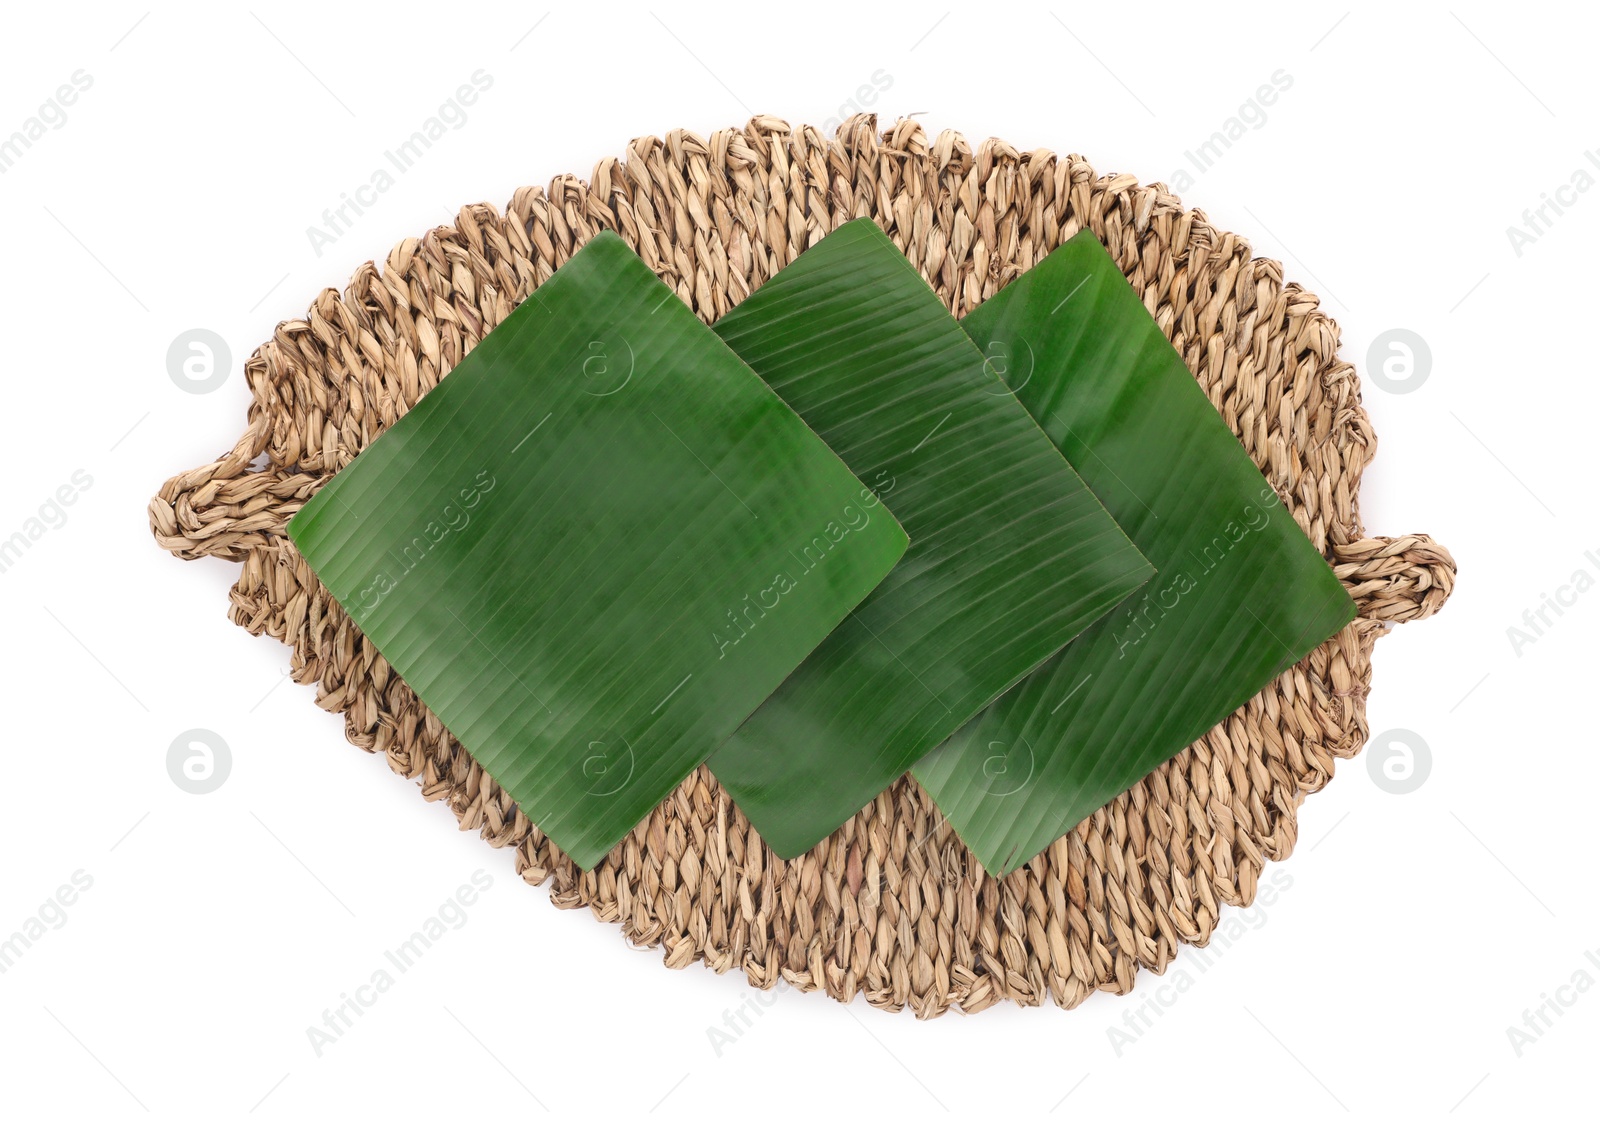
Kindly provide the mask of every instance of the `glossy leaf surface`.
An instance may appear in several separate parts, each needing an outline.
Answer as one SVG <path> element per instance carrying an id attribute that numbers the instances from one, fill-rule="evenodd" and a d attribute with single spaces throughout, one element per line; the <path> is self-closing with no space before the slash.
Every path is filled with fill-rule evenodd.
<path id="1" fill-rule="evenodd" d="M 1288 513 L 1103 247 L 1083 231 L 967 316 L 962 326 L 996 366 L 1004 368 L 1017 395 L 1157 569 L 1159 575 L 1134 597 L 1093 626 L 912 770 L 960 836 L 992 874 L 1007 874 L 1198 738 L 1353 618 L 1355 606 L 1332 570 Z"/>
<path id="2" fill-rule="evenodd" d="M 810 248 L 715 324 L 716 331 L 878 494 L 911 536 L 911 547 L 891 574 L 714 756 L 709 766 L 770 846 L 786 858 L 802 853 L 838 827 L 918 759 L 1151 577 L 1152 568 L 997 375 L 904 255 L 869 219 L 846 223 Z"/>
<path id="3" fill-rule="evenodd" d="M 843 462 L 642 263 L 620 238 L 608 232 L 592 240 L 473 349 L 437 386 L 316 494 L 289 524 L 290 536 L 332 594 L 410 686 L 536 824 L 585 870 L 595 864 L 764 700 L 889 572 L 907 548 L 906 534 Z M 811 559 L 805 551 L 821 538 L 828 550 Z"/>

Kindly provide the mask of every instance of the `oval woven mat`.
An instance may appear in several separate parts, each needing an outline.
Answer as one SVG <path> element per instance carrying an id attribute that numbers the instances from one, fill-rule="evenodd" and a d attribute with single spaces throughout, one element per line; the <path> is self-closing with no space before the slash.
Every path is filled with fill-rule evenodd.
<path id="1" fill-rule="evenodd" d="M 343 292 L 321 291 L 304 318 L 284 322 L 244 366 L 253 397 L 246 432 L 227 456 L 168 480 L 149 509 L 157 542 L 182 558 L 213 556 L 242 562 L 230 618 L 290 645 L 293 679 L 316 684 L 318 705 L 345 716 L 348 740 L 376 754 L 497 847 L 514 847 L 518 871 L 562 908 L 588 907 L 638 945 L 661 946 L 669 968 L 703 960 L 716 971 L 741 970 L 756 987 L 787 985 L 930 1017 L 954 1007 L 973 1013 L 1003 1000 L 1076 1006 L 1094 990 L 1129 991 L 1141 966 L 1161 973 L 1184 943 L 1205 945 L 1224 905 L 1249 905 L 1265 863 L 1294 849 L 1297 806 L 1364 744 L 1372 644 L 1389 625 L 1434 614 L 1452 590 L 1454 561 L 1429 537 L 1366 538 L 1358 514 L 1359 479 L 1375 448 L 1355 369 L 1338 358 L 1339 328 L 1275 261 L 1253 258 L 1247 240 L 1218 230 L 1160 185 L 1142 187 L 1132 175 L 1097 176 L 1086 160 L 943 132 L 931 143 L 913 120 L 878 134 L 875 117 L 850 118 L 833 138 L 765 116 L 705 138 L 683 131 L 632 141 L 623 158 L 602 160 L 587 183 L 571 175 L 516 192 L 504 214 L 487 204 L 463 207 L 455 224 L 397 244 L 382 266 L 362 265 Z M 808 855 L 786 862 L 772 854 L 702 766 L 590 874 L 577 871 L 450 736 L 329 597 L 287 539 L 284 524 L 315 490 L 439 381 L 465 353 L 599 229 L 615 229 L 704 320 L 712 322 L 828 231 L 858 216 L 874 217 L 958 316 L 967 312 L 1085 225 L 1103 241 L 1239 439 L 1358 602 L 1360 616 L 1217 727 L 1004 880 L 988 877 L 912 779 L 903 778 Z"/>

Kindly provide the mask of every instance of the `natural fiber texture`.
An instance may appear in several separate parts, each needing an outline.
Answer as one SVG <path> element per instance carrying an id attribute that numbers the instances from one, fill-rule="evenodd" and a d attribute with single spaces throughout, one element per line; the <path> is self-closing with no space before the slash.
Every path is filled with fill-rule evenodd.
<path id="1" fill-rule="evenodd" d="M 1364 744 L 1372 643 L 1391 623 L 1428 617 L 1449 597 L 1455 570 L 1449 552 L 1426 536 L 1365 538 L 1357 510 L 1359 479 L 1375 448 L 1355 369 L 1338 358 L 1338 327 L 1280 268 L 1158 186 L 1141 186 L 1131 174 L 1100 178 L 1083 159 L 943 133 L 932 143 L 907 119 L 878 137 L 874 117 L 851 118 L 834 138 L 761 116 L 705 139 L 683 131 L 633 141 L 624 159 L 601 161 L 588 184 L 570 175 L 516 193 L 505 215 L 485 204 L 463 208 L 455 225 L 397 245 L 381 270 L 365 264 L 343 294 L 324 289 L 304 319 L 284 322 L 244 367 L 253 396 L 247 431 L 229 455 L 167 481 L 149 509 L 157 542 L 184 559 L 211 555 L 243 562 L 230 613 L 239 625 L 290 644 L 295 681 L 317 684 L 319 706 L 345 715 L 348 739 L 387 761 L 496 846 L 516 848 L 518 870 L 562 908 L 587 906 L 638 944 L 660 945 L 670 968 L 702 959 L 719 972 L 739 968 L 760 988 L 788 984 L 931 1017 L 954 1006 L 971 1013 L 1003 1000 L 1076 1006 L 1093 990 L 1129 991 L 1141 966 L 1162 972 L 1184 942 L 1205 945 L 1224 905 L 1249 905 L 1264 864 L 1293 850 L 1298 805 Z M 446 732 L 329 597 L 284 535 L 285 522 L 314 491 L 411 405 L 597 230 L 616 229 L 704 320 L 713 321 L 833 227 L 871 215 L 960 316 L 1086 225 L 1103 241 L 1262 472 L 1356 598 L 1361 615 L 1219 726 L 1003 881 L 987 876 L 911 778 L 903 778 L 811 853 L 786 863 L 770 852 L 702 766 L 590 874 L 578 873 Z"/>

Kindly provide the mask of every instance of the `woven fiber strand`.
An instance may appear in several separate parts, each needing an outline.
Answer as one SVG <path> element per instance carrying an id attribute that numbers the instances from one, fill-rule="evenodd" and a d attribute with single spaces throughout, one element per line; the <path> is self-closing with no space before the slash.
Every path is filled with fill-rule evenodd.
<path id="1" fill-rule="evenodd" d="M 873 116 L 850 118 L 833 138 L 765 116 L 703 138 L 683 130 L 633 141 L 622 159 L 601 160 L 588 183 L 570 175 L 516 192 L 505 214 L 486 204 L 463 207 L 455 223 L 396 245 L 381 268 L 362 265 L 343 294 L 321 291 L 304 318 L 284 322 L 244 366 L 253 397 L 246 432 L 226 456 L 168 480 L 149 507 L 156 541 L 183 559 L 213 556 L 242 562 L 229 613 L 237 624 L 290 645 L 293 679 L 316 684 L 318 705 L 344 715 L 347 734 L 496 846 L 515 848 L 517 870 L 562 909 L 586 906 L 636 944 L 662 947 L 669 968 L 701 960 L 720 973 L 739 968 L 756 987 L 788 985 L 931 1018 L 953 1007 L 973 1013 L 1002 1001 L 1075 1007 L 1095 989 L 1128 992 L 1140 967 L 1162 973 L 1184 943 L 1206 945 L 1225 905 L 1249 905 L 1265 863 L 1293 851 L 1298 805 L 1364 744 L 1373 642 L 1391 624 L 1433 615 L 1452 591 L 1454 560 L 1426 535 L 1366 538 L 1358 514 L 1359 479 L 1375 448 L 1355 369 L 1338 358 L 1339 330 L 1312 296 L 1165 189 L 1125 175 L 1099 177 L 1084 159 L 941 133 L 932 143 L 907 119 L 879 135 Z M 288 518 L 597 231 L 614 228 L 705 322 L 713 321 L 829 231 L 860 215 L 877 220 L 957 316 L 967 312 L 1085 226 L 1102 240 L 1249 454 L 1357 601 L 1359 617 L 1194 744 L 1003 880 L 987 875 L 913 780 L 905 776 L 810 853 L 787 862 L 770 852 L 706 769 L 701 766 L 590 874 L 576 870 L 449 735 L 323 589 L 284 533 Z"/>

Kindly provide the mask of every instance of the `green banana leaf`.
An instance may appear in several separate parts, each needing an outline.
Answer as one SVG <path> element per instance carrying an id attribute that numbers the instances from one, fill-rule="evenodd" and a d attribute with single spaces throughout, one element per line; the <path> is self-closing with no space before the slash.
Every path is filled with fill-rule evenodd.
<path id="1" fill-rule="evenodd" d="M 786 858 L 804 852 L 848 819 L 919 758 L 1148 579 L 1153 571 L 895 245 L 867 218 L 845 224 L 807 250 L 716 324 L 716 331 L 880 496 L 911 536 L 911 547 L 891 574 L 711 758 L 710 767 L 769 845 Z"/>
<path id="2" fill-rule="evenodd" d="M 1146 589 L 1100 621 L 912 770 L 958 834 L 992 874 L 1007 874 L 1203 734 L 1354 617 L 1353 601 L 1239 444 L 1106 251 L 1090 232 L 1082 232 L 967 316 L 962 326 L 995 366 L 1005 366 L 1014 391 L 1159 572 Z"/>
<path id="3" fill-rule="evenodd" d="M 428 395 L 319 491 L 289 524 L 289 535 L 322 581 L 389 662 L 527 815 L 584 870 L 592 867 L 770 694 L 893 567 L 908 538 L 872 491 L 614 235 L 594 238 L 493 331 Z"/>

